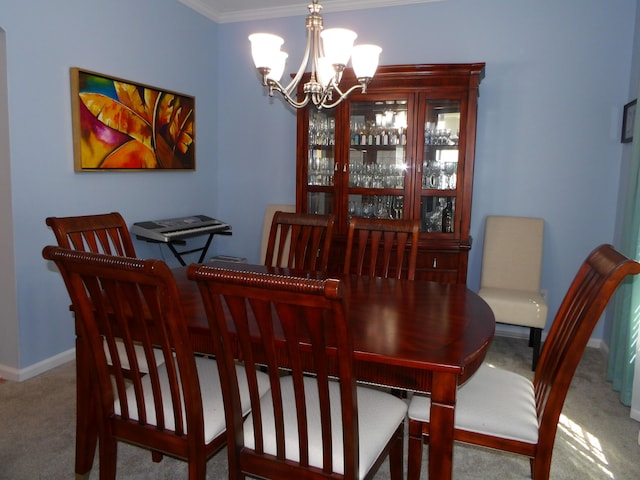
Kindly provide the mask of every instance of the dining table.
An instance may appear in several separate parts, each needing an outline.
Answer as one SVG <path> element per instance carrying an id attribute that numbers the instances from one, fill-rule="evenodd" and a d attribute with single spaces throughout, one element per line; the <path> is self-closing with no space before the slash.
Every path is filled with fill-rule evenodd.
<path id="1" fill-rule="evenodd" d="M 353 334 L 355 372 L 359 382 L 392 388 L 401 391 L 429 393 L 431 400 L 428 479 L 451 479 L 453 464 L 454 420 L 457 389 L 473 375 L 483 361 L 495 333 L 495 317 L 487 303 L 465 285 L 418 280 L 338 275 L 343 284 L 346 317 Z M 97 441 L 96 423 L 91 420 L 96 408 L 92 400 L 88 362 L 82 360 L 85 348 L 76 328 L 77 410 L 75 471 L 77 479 L 87 477 L 92 467 Z M 173 269 L 192 348 L 197 353 L 214 354 L 208 322 L 197 284 L 187 278 L 186 266 Z M 311 276 L 317 274 L 290 271 L 282 268 L 217 261 L 214 266 L 238 270 L 264 271 L 279 274 Z"/>

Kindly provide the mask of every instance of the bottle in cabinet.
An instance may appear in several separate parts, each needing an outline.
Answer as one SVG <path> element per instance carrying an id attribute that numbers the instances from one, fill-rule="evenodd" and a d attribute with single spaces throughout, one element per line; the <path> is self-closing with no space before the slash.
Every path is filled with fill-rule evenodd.
<path id="1" fill-rule="evenodd" d="M 442 212 L 442 224 L 441 231 L 444 233 L 453 233 L 453 211 L 452 204 L 451 200 L 448 200 L 445 207 Z"/>

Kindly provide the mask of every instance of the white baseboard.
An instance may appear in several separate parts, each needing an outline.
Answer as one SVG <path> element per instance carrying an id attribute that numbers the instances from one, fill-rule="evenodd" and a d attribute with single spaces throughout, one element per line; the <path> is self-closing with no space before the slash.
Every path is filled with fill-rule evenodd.
<path id="1" fill-rule="evenodd" d="M 36 376 L 75 359 L 75 348 L 73 348 L 37 363 L 23 369 L 18 369 L 0 364 L 0 377 L 12 381 L 20 382 Z"/>

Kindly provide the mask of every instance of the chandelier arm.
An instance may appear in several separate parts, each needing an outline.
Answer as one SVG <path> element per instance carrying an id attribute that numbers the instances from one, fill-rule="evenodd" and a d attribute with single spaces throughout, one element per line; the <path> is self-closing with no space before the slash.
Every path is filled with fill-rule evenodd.
<path id="1" fill-rule="evenodd" d="M 322 25 L 310 27 L 310 35 L 313 39 L 311 46 L 311 81 L 316 81 L 318 73 L 319 65 L 319 59 L 324 56 L 323 44 L 321 40 L 320 34 L 322 30 Z"/>
<path id="2" fill-rule="evenodd" d="M 294 101 L 292 97 L 288 96 L 284 97 L 290 105 L 294 107 L 295 108 L 303 108 L 309 103 L 310 99 L 309 95 L 306 95 L 303 101 L 299 102 Z"/>
<path id="3" fill-rule="evenodd" d="M 309 57 L 310 53 L 311 45 L 311 33 L 310 31 L 307 40 L 307 44 L 303 58 L 300 66 L 298 71 L 295 76 L 288 85 L 284 88 L 282 92 L 287 94 L 289 97 L 296 88 L 305 72 Z"/>
<path id="4" fill-rule="evenodd" d="M 315 68 L 317 61 L 318 48 L 322 48 L 320 41 L 319 33 L 322 29 L 323 22 L 319 12 L 322 7 L 317 5 L 317 1 L 314 0 L 313 5 L 309 5 L 310 13 L 307 17 L 306 23 L 307 33 L 307 39 L 305 51 L 298 71 L 293 79 L 283 91 L 290 97 L 298 85 L 305 72 L 310 56 L 312 57 L 311 70 L 311 81 L 315 81 Z M 307 100 L 305 104 L 309 102 Z"/>
<path id="5" fill-rule="evenodd" d="M 358 89 L 361 89 L 361 92 L 364 93 L 366 92 L 366 83 L 365 82 L 355 85 L 354 85 L 345 92 L 343 93 L 336 84 L 332 90 L 340 96 L 335 102 L 329 104 L 325 103 L 327 98 L 323 98 L 322 104 L 320 104 L 322 108 L 332 108 L 336 106 L 352 93 Z"/>
<path id="6" fill-rule="evenodd" d="M 297 102 L 290 96 L 279 82 L 272 79 L 268 79 L 269 96 L 273 97 L 274 92 L 279 92 L 284 99 L 291 105 L 296 108 L 303 108 L 308 104 L 310 99 L 308 93 L 305 97 L 303 101 Z"/>

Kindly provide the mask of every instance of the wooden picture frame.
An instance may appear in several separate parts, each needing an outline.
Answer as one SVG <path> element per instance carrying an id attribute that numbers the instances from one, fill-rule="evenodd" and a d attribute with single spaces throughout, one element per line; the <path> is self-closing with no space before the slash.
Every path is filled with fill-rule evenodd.
<path id="1" fill-rule="evenodd" d="M 72 123 L 75 171 L 162 171 L 195 170 L 195 98 L 190 96 L 78 68 L 71 67 Z"/>
<path id="2" fill-rule="evenodd" d="M 636 109 L 637 99 L 628 103 L 624 106 L 623 119 L 621 137 L 621 143 L 628 143 L 632 142 L 633 138 L 634 125 L 635 115 Z"/>

